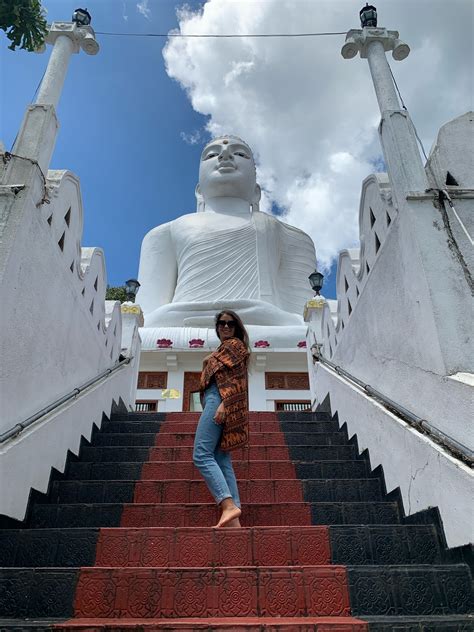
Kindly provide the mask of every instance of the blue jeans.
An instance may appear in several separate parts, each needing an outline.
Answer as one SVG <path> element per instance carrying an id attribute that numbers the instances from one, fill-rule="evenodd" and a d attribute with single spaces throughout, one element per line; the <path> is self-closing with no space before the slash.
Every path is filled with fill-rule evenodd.
<path id="1" fill-rule="evenodd" d="M 216 384 L 212 382 L 204 393 L 204 409 L 199 420 L 195 437 L 193 456 L 194 465 L 198 468 L 217 504 L 228 498 L 232 498 L 236 506 L 241 507 L 236 478 L 232 464 L 230 452 L 225 452 L 220 449 L 220 443 L 223 427 L 214 421 L 214 416 L 219 405 L 222 401 Z"/>

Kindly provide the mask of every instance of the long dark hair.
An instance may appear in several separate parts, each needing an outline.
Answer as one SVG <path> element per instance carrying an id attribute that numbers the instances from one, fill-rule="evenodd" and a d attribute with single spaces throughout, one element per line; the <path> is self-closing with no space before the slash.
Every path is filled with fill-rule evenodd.
<path id="1" fill-rule="evenodd" d="M 234 311 L 225 309 L 218 313 L 215 317 L 215 329 L 217 337 L 220 339 L 218 331 L 218 326 L 217 324 L 221 317 L 225 314 L 232 317 L 235 320 L 236 324 L 234 331 L 236 337 L 242 341 L 245 345 L 249 353 L 251 352 L 250 345 L 249 337 L 244 325 L 241 319 Z"/>

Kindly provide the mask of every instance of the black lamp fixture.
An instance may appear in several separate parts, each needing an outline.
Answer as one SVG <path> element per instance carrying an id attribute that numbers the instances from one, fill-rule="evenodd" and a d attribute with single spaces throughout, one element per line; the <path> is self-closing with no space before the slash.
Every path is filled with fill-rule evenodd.
<path id="1" fill-rule="evenodd" d="M 323 287 L 324 275 L 316 270 L 314 272 L 310 274 L 308 278 L 309 278 L 310 284 L 312 288 L 315 292 L 315 295 L 318 296 L 320 295 L 320 291 Z"/>
<path id="2" fill-rule="evenodd" d="M 79 27 L 83 26 L 87 26 L 91 24 L 91 16 L 87 9 L 78 8 L 74 12 L 72 17 L 72 21 Z"/>
<path id="3" fill-rule="evenodd" d="M 377 27 L 377 11 L 375 7 L 366 3 L 366 6 L 361 9 L 359 14 L 362 28 L 366 27 L 373 28 Z"/>
<path id="4" fill-rule="evenodd" d="M 131 302 L 135 302 L 135 298 L 138 290 L 140 286 L 140 283 L 135 279 L 128 279 L 125 284 L 125 288 L 127 300 Z"/>

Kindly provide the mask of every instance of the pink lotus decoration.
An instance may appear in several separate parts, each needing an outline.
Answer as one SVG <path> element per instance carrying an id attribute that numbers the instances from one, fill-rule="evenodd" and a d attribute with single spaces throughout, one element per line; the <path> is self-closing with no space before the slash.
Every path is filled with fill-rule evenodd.
<path id="1" fill-rule="evenodd" d="M 263 348 L 270 347 L 270 343 L 268 341 L 264 340 L 260 340 L 256 342 L 255 341 L 254 347 L 257 348 Z"/>
<path id="2" fill-rule="evenodd" d="M 307 346 L 307 345 L 306 341 L 300 341 L 299 343 L 298 341 L 297 347 L 300 348 L 306 348 Z"/>
<path id="3" fill-rule="evenodd" d="M 201 339 L 193 339 L 189 341 L 189 347 L 192 348 L 202 348 L 204 345 L 205 341 Z"/>
<path id="4" fill-rule="evenodd" d="M 172 340 L 168 339 L 158 339 L 156 343 L 158 348 L 168 348 L 172 347 L 173 343 Z"/>

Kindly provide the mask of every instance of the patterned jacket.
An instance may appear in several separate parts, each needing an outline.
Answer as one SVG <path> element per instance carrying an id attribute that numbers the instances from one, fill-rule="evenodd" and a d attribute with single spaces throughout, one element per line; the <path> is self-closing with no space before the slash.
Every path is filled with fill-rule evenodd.
<path id="1" fill-rule="evenodd" d="M 211 356 L 202 371 L 200 385 L 201 394 L 214 378 L 224 405 L 225 418 L 220 446 L 223 451 L 229 451 L 247 444 L 249 435 L 248 418 L 248 381 L 247 360 L 249 353 L 244 343 L 239 338 L 231 338 L 222 342 L 218 348 Z"/>

